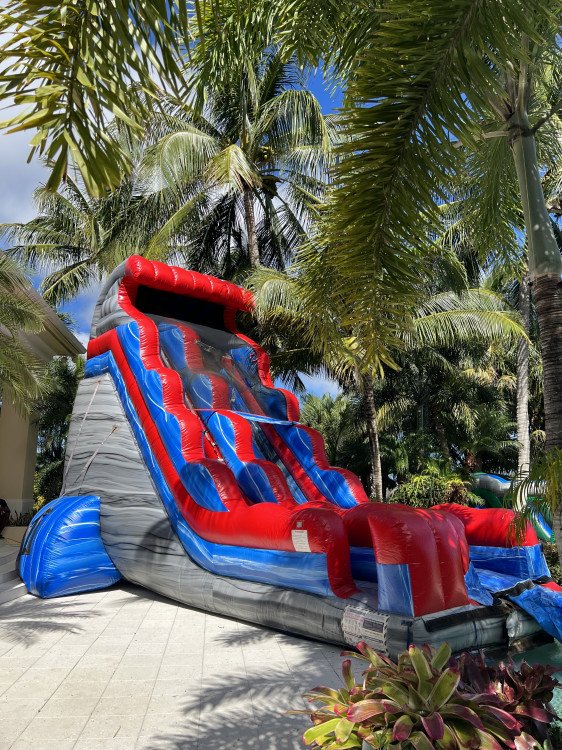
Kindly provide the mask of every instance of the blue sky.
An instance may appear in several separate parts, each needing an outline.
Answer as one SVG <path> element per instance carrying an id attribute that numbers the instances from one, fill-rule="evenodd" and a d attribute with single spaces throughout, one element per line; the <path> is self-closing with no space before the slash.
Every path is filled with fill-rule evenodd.
<path id="1" fill-rule="evenodd" d="M 26 222 L 35 215 L 33 200 L 33 191 L 46 181 L 47 171 L 37 159 L 28 164 L 29 141 L 33 135 L 25 133 L 0 134 L 0 163 L 3 167 L 0 171 L 0 223 Z M 75 322 L 74 331 L 83 343 L 87 343 L 90 324 L 94 306 L 98 295 L 98 286 L 84 291 L 77 299 L 61 308 L 73 316 Z M 310 89 L 318 99 L 325 114 L 333 112 L 341 105 L 342 93 L 340 89 L 334 93 L 329 91 L 323 80 L 322 74 L 318 71 L 310 76 L 308 84 Z M 303 376 L 308 391 L 318 396 L 328 392 L 334 394 L 338 390 L 336 384 L 324 378 L 310 378 Z M 4 111 L 3 116 L 7 119 L 10 115 L 9 111 Z M 37 278 L 33 281 L 37 286 L 41 279 Z"/>

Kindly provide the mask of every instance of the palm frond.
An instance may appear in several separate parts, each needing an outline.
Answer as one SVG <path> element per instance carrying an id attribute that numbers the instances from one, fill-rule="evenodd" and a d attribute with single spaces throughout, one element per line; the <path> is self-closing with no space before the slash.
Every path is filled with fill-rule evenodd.
<path id="1" fill-rule="evenodd" d="M 140 131 L 145 110 L 144 99 L 132 85 L 139 81 L 144 92 L 155 95 L 157 90 L 152 73 L 156 72 L 162 83 L 172 86 L 179 75 L 178 64 L 181 40 L 187 38 L 188 20 L 185 5 L 158 0 L 115 0 L 93 4 L 85 0 L 41 3 L 29 3 L 22 0 L 10 0 L 3 8 L 0 17 L 0 31 L 5 39 L 0 49 L 4 64 L 0 73 L 1 88 L 0 99 L 29 107 L 4 124 L 10 131 L 35 130 L 31 150 L 45 156 L 52 168 L 47 187 L 54 190 L 67 175 L 71 159 L 91 193 L 98 194 L 104 189 L 118 185 L 129 165 L 128 157 L 107 134 L 106 112 Z"/>

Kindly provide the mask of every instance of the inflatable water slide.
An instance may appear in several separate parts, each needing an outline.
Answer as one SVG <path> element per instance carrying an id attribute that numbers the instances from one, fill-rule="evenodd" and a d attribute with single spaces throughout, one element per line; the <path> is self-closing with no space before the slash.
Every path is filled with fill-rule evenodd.
<path id="1" fill-rule="evenodd" d="M 508 494 L 513 488 L 513 483 L 510 479 L 494 474 L 478 472 L 471 475 L 472 492 L 483 499 L 488 507 L 505 507 Z M 540 541 L 555 543 L 555 536 L 551 525 L 552 519 L 546 518 L 536 509 L 531 519 L 532 524 Z M 533 483 L 519 500 L 520 503 L 532 504 L 536 499 L 536 495 L 540 495 L 542 489 L 539 483 Z"/>
<path id="2" fill-rule="evenodd" d="M 94 311 L 85 375 L 78 389 L 68 438 L 62 497 L 45 506 L 32 520 L 20 551 L 19 571 L 30 592 L 47 598 L 110 586 L 121 578 L 196 608 L 340 644 L 354 644 L 362 638 L 382 652 L 395 655 L 410 643 L 450 643 L 454 650 L 488 647 L 524 647 L 562 635 L 562 595 L 551 579 L 535 533 L 530 527 L 519 547 L 511 530 L 512 511 L 499 509 L 476 510 L 451 504 L 430 510 L 370 502 L 357 476 L 328 464 L 321 434 L 300 423 L 297 397 L 272 383 L 267 353 L 238 329 L 240 313 L 252 314 L 253 302 L 250 292 L 219 279 L 132 256 L 107 279 Z"/>

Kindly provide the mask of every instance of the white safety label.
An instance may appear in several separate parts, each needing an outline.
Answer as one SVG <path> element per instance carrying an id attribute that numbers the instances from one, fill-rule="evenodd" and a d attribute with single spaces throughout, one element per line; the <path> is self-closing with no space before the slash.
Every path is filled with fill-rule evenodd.
<path id="1" fill-rule="evenodd" d="M 296 552 L 311 552 L 308 537 L 308 530 L 292 530 L 292 541 Z"/>

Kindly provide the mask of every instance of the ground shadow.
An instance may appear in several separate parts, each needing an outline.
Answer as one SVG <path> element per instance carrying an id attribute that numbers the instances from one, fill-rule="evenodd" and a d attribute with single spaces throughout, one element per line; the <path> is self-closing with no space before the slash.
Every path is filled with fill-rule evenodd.
<path id="1" fill-rule="evenodd" d="M 264 668 L 261 672 L 258 666 L 249 667 L 247 671 L 239 674 L 214 674 L 207 678 L 204 673 L 201 689 L 185 698 L 182 707 L 185 718 L 185 732 L 161 733 L 150 738 L 145 749 L 201 750 L 303 750 L 302 733 L 310 724 L 308 716 L 288 714 L 291 709 L 305 709 L 308 705 L 301 695 L 319 684 L 339 685 L 341 681 L 334 670 L 334 665 L 325 657 L 325 646 L 315 641 L 296 637 L 261 628 L 245 628 L 239 631 L 222 634 L 218 637 L 224 645 L 253 645 L 265 642 L 273 637 L 286 639 L 299 648 L 298 666 L 268 666 L 264 655 Z"/>
<path id="2" fill-rule="evenodd" d="M 100 616 L 100 612 L 92 609 L 84 611 L 79 602 L 65 601 L 61 599 L 57 601 L 26 598 L 22 600 L 17 600 L 3 604 L 1 608 L 0 623 L 0 639 L 14 645 L 22 645 L 29 647 L 38 641 L 42 635 L 56 633 L 69 633 L 76 634 L 84 631 L 83 627 L 79 624 L 79 620 L 90 619 Z"/>

